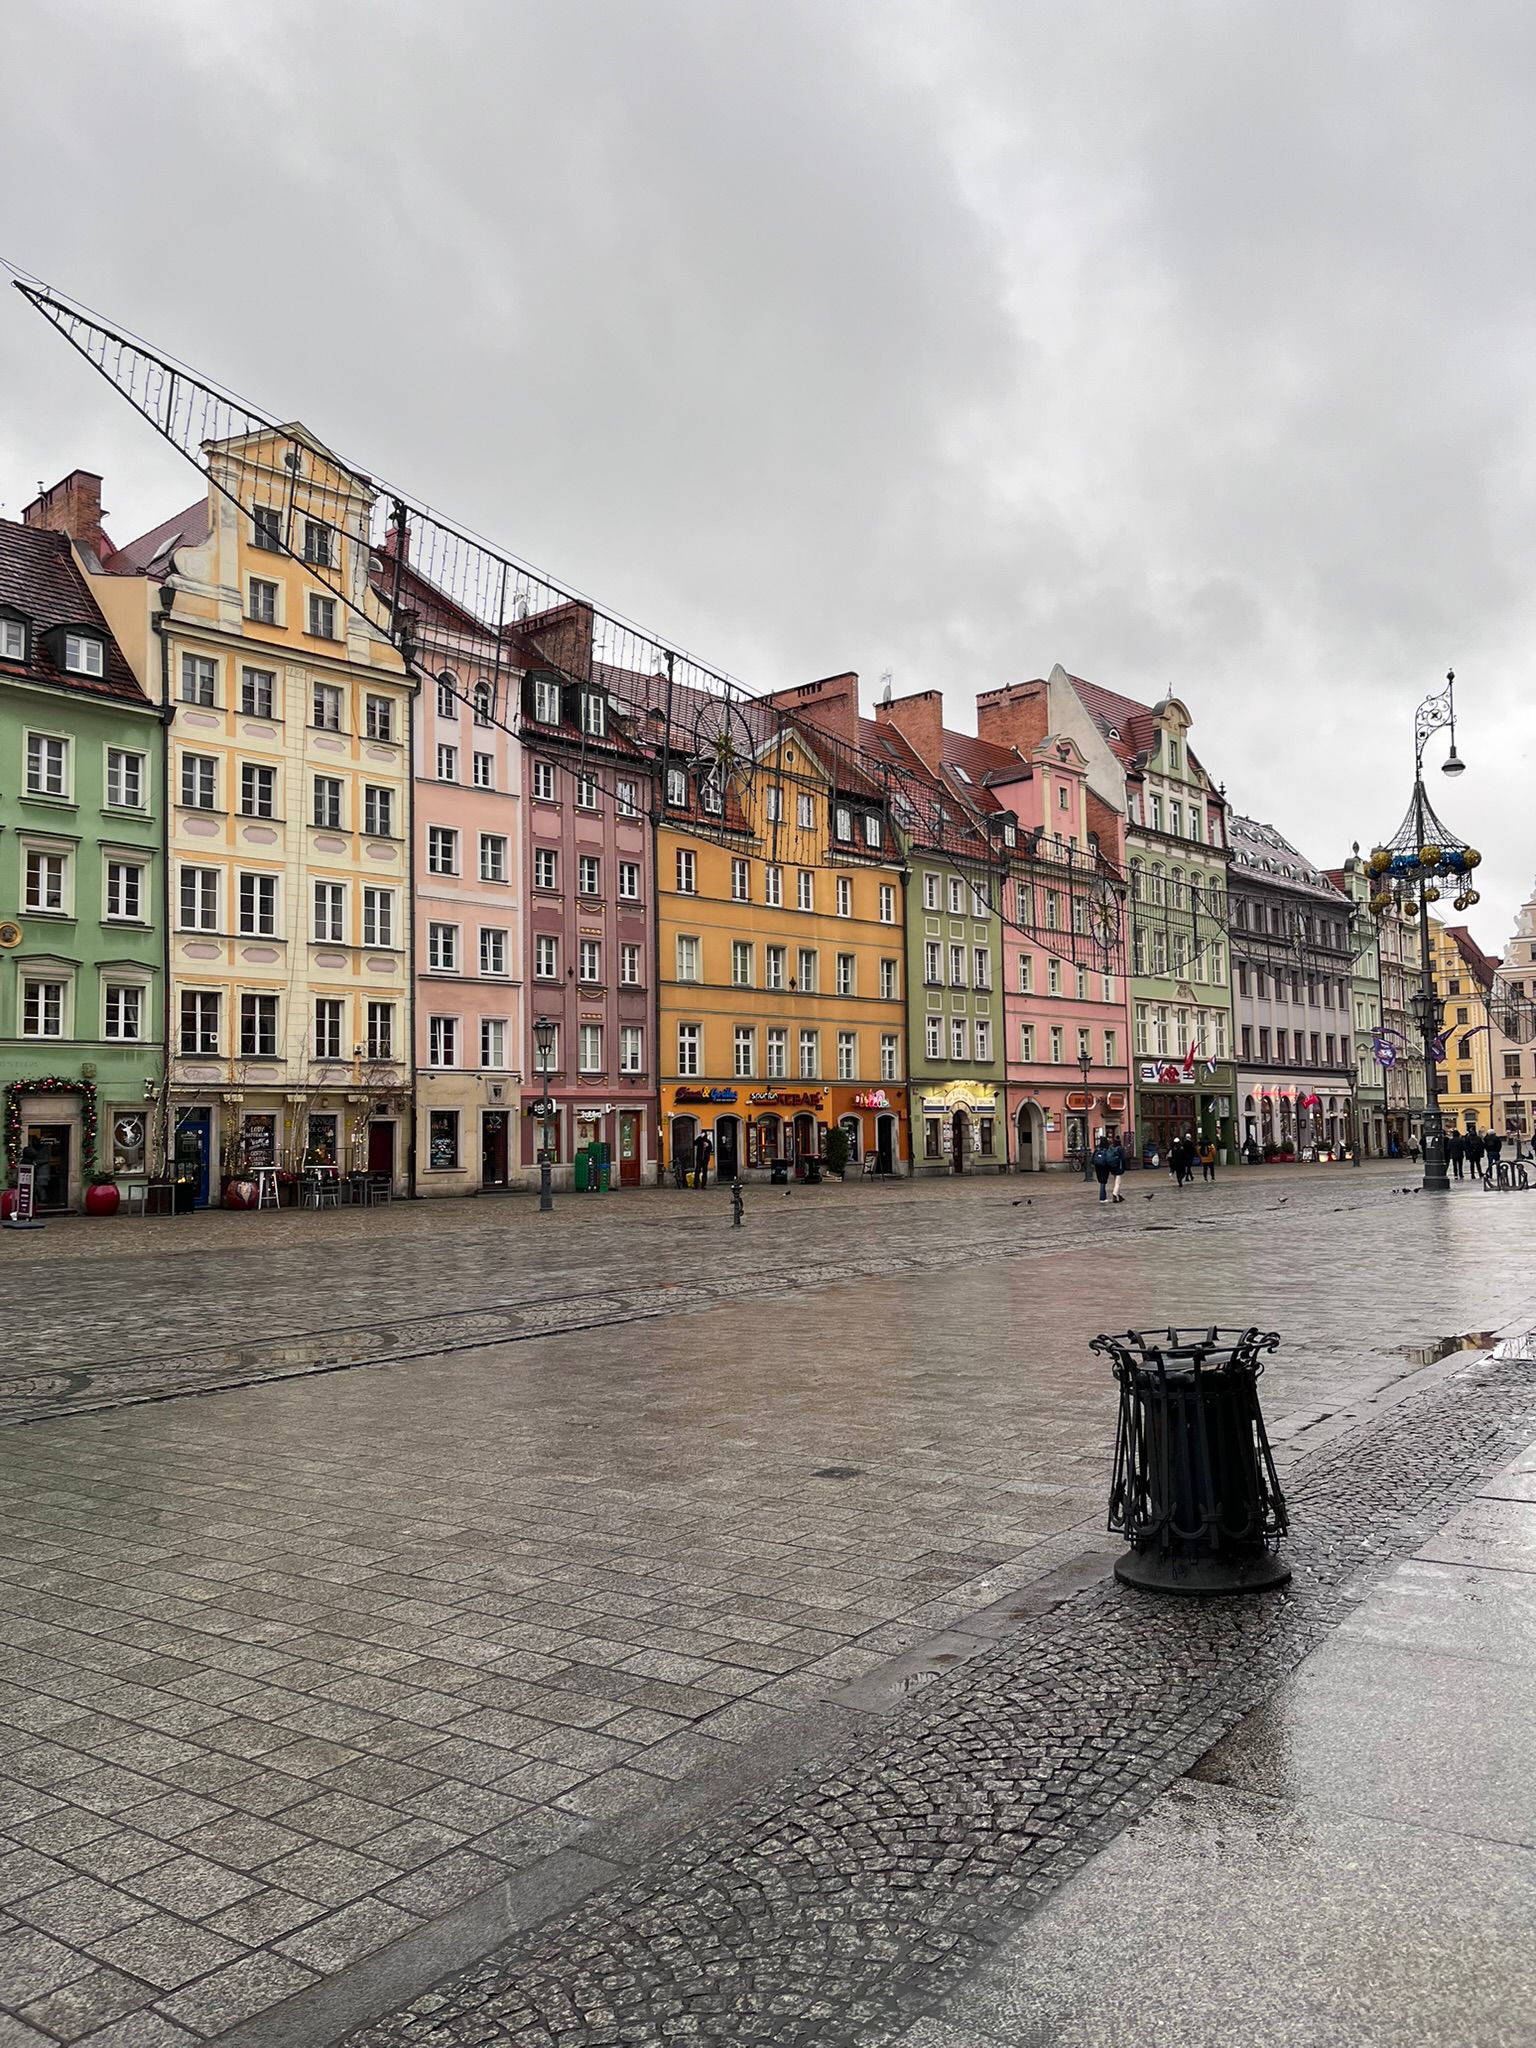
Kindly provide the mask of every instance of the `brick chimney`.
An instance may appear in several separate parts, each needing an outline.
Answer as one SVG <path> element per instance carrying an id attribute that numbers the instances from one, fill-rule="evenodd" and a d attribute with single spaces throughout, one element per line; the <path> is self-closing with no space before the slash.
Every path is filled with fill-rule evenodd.
<path id="1" fill-rule="evenodd" d="M 928 690 L 876 705 L 876 717 L 879 722 L 891 724 L 904 736 L 922 761 L 931 767 L 941 767 L 943 758 L 943 696 L 939 690 Z"/>
<path id="2" fill-rule="evenodd" d="M 103 531 L 101 497 L 102 478 L 97 474 L 77 469 L 40 495 L 23 510 L 23 524 L 29 528 L 59 532 L 92 551 L 99 560 L 106 561 L 115 550 Z"/>
<path id="3" fill-rule="evenodd" d="M 976 701 L 979 738 L 997 745 L 1015 747 L 1026 760 L 1050 732 L 1048 686 L 1043 680 L 1012 684 L 977 695 Z"/>
<path id="4" fill-rule="evenodd" d="M 851 747 L 858 746 L 859 697 L 857 672 L 847 672 L 799 686 L 790 687 L 771 694 L 765 701 L 794 715 Z"/>

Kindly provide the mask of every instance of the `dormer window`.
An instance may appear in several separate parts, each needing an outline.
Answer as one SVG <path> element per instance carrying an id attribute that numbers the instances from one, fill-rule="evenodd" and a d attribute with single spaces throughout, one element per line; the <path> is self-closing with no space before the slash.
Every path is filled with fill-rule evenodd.
<path id="1" fill-rule="evenodd" d="M 834 829 L 836 838 L 846 842 L 852 838 L 852 821 L 850 808 L 843 805 L 835 806 L 834 819 Z"/>
<path id="2" fill-rule="evenodd" d="M 865 844 L 871 848 L 879 848 L 883 841 L 883 821 L 879 815 L 873 812 L 864 814 L 863 825 Z"/>
<path id="3" fill-rule="evenodd" d="M 1017 834 L 1016 825 L 1012 819 L 1003 821 L 1002 834 L 1004 844 L 1010 848 L 1016 846 Z"/>
<path id="4" fill-rule="evenodd" d="M 100 639 L 82 634 L 68 633 L 64 640 L 65 653 L 64 666 L 69 672 L 95 677 L 104 676 L 105 658 L 104 644 Z"/>
<path id="5" fill-rule="evenodd" d="M 585 690 L 581 695 L 581 728 L 584 734 L 594 737 L 604 737 L 606 733 L 606 701 L 600 693 Z"/>
<path id="6" fill-rule="evenodd" d="M 534 716 L 540 722 L 558 725 L 560 717 L 560 690 L 558 680 L 550 676 L 537 676 L 534 683 Z"/>
<path id="7" fill-rule="evenodd" d="M 671 806 L 682 808 L 687 806 L 687 777 L 686 770 L 679 766 L 668 766 L 666 773 L 666 802 Z"/>
<path id="8" fill-rule="evenodd" d="M 707 813 L 718 815 L 723 811 L 723 788 L 719 771 L 711 769 L 699 777 L 699 796 L 702 807 Z"/>
<path id="9" fill-rule="evenodd" d="M 27 661 L 28 645 L 27 627 L 22 619 L 0 616 L 0 659 L 20 663 Z"/>

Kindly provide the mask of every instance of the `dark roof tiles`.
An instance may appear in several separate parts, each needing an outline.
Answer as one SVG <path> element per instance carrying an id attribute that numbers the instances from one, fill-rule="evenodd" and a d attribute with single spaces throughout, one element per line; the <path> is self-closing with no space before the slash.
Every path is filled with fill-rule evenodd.
<path id="1" fill-rule="evenodd" d="M 78 567 L 66 535 L 0 519 L 0 603 L 25 614 L 32 627 L 28 664 L 0 663 L 0 676 L 35 680 L 90 696 L 111 698 L 143 705 L 149 701 L 117 644 L 91 592 L 89 581 Z M 99 678 L 62 670 L 45 638 L 51 629 L 64 626 L 84 627 L 99 635 L 105 646 L 104 673 Z"/>

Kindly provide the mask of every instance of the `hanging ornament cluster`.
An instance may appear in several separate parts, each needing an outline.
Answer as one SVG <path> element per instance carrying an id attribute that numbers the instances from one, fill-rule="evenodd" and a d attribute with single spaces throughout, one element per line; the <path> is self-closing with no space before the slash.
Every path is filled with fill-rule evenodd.
<path id="1" fill-rule="evenodd" d="M 1482 854 L 1474 847 L 1428 841 L 1418 847 L 1376 847 L 1366 864 L 1375 884 L 1368 906 L 1378 920 L 1396 908 L 1407 918 L 1415 914 L 1421 889 L 1424 901 L 1434 903 L 1443 899 L 1442 881 L 1455 886 L 1454 909 L 1465 912 L 1481 899 L 1471 882 L 1472 871 L 1481 863 Z"/>

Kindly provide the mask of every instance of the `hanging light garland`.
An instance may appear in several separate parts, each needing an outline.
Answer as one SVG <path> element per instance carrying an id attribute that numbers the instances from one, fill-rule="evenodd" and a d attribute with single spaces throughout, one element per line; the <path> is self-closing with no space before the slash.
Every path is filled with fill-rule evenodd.
<path id="1" fill-rule="evenodd" d="M 97 1089 L 94 1083 L 82 1078 L 49 1076 L 13 1082 L 6 1086 L 5 1136 L 7 1179 L 14 1184 L 22 1138 L 21 1100 L 24 1096 L 77 1094 L 82 1097 L 81 1168 L 87 1178 L 95 1171 L 98 1133 Z"/>

